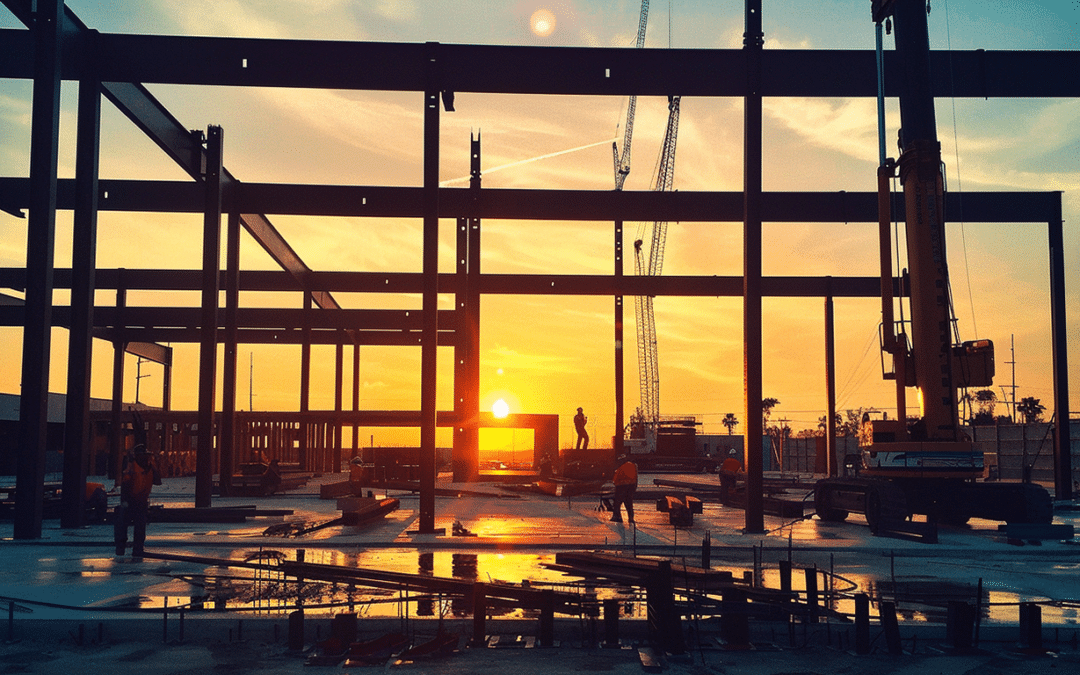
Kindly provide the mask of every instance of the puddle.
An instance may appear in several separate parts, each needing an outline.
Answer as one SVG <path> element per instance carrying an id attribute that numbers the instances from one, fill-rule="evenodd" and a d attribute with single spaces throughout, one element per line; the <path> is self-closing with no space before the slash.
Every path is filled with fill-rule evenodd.
<path id="1" fill-rule="evenodd" d="M 331 614 L 347 611 L 374 617 L 469 617 L 472 599 L 404 590 L 307 581 L 299 590 L 295 579 L 287 578 L 275 567 L 279 559 L 295 557 L 295 551 L 250 550 L 234 552 L 232 559 L 262 561 L 266 564 L 258 569 L 207 567 L 198 572 L 173 574 L 173 578 L 144 590 L 140 608 L 185 608 L 194 611 L 237 610 L 280 615 L 295 610 L 299 601 L 312 614 Z M 628 587 L 576 577 L 548 567 L 555 564 L 555 554 L 502 552 L 419 551 L 413 547 L 349 552 L 331 549 L 306 549 L 306 562 L 355 569 L 366 569 L 471 581 L 520 583 L 582 595 L 595 594 L 598 606 L 606 598 L 619 598 L 622 617 L 645 618 L 644 593 Z M 869 574 L 838 571 L 831 577 L 826 569 L 818 569 L 816 578 L 820 602 L 834 612 L 854 616 L 854 593 L 863 592 L 871 596 L 871 617 L 877 620 L 879 600 L 895 602 L 901 623 L 945 623 L 950 599 L 975 603 L 977 585 L 919 577 L 885 579 Z M 1080 625 L 1080 603 L 1053 604 L 1046 597 L 1028 597 L 997 582 L 984 585 L 981 603 L 981 622 L 991 624 L 1016 624 L 1021 602 L 1040 602 L 1044 625 Z M 763 567 L 759 581 L 766 588 L 781 588 L 780 572 L 773 566 Z M 537 611 L 518 609 L 489 609 L 492 615 L 513 618 L 537 617 Z M 798 567 L 792 572 L 792 590 L 806 591 L 806 572 Z M 750 571 L 744 566 L 715 566 L 741 579 Z M 102 573 L 101 568 L 87 571 L 88 576 Z"/>

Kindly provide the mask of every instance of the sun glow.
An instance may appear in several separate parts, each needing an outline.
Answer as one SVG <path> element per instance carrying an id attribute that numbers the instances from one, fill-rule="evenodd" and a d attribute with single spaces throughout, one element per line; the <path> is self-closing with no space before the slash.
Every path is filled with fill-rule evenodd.
<path id="1" fill-rule="evenodd" d="M 534 34 L 540 37 L 547 37 L 552 34 L 556 26 L 556 19 L 553 13 L 546 9 L 539 9 L 530 16 L 530 27 Z"/>
<path id="2" fill-rule="evenodd" d="M 495 417 L 501 419 L 506 418 L 510 411 L 510 406 L 505 400 L 500 398 L 492 404 L 492 412 Z"/>

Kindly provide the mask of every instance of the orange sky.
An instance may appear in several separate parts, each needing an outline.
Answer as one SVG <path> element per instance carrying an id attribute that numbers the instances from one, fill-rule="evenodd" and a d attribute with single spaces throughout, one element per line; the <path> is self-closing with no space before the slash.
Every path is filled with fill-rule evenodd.
<path id="1" fill-rule="evenodd" d="M 115 2 L 69 2 L 89 26 L 105 31 L 273 37 L 593 46 L 632 45 L 640 3 L 628 1 L 365 3 L 325 0 L 315 12 L 302 2 Z M 151 91 L 190 129 L 218 123 L 225 129 L 225 164 L 244 181 L 370 185 L 421 185 L 422 127 L 421 94 L 152 86 Z M 572 412 L 584 406 L 595 443 L 605 445 L 615 431 L 612 298 L 496 296 L 482 299 L 481 392 L 483 406 L 506 397 L 515 412 L 560 413 L 562 446 L 573 443 Z M 621 137 L 624 98 L 457 95 L 456 112 L 442 114 L 441 181 L 468 175 L 470 132 L 483 131 L 484 187 L 612 189 L 611 138 Z M 1080 228 L 1080 101 L 939 100 L 938 123 L 950 190 L 1064 190 L 1070 356 L 1080 364 Z M 998 348 L 998 384 L 1011 384 L 1009 337 L 1015 336 L 1017 398 L 1036 396 L 1051 410 L 1047 241 L 1042 228 L 964 223 L 948 225 L 953 290 L 962 337 L 994 339 Z M 705 433 L 723 433 L 722 416 L 743 411 L 741 301 L 736 298 L 658 298 L 655 303 L 660 361 L 662 414 L 698 415 Z M 873 191 L 877 149 L 875 108 L 871 100 L 789 99 L 765 101 L 765 190 Z M 782 401 L 772 414 L 798 429 L 815 427 L 825 408 L 823 312 L 820 299 L 764 300 L 764 392 Z M 316 270 L 421 271 L 420 222 L 334 218 L 270 217 L 308 265 Z M 611 273 L 611 224 L 485 221 L 482 269 L 488 273 Z M 932 47 L 961 49 L 1076 48 L 1076 12 L 1037 2 L 1022 13 L 1004 2 L 954 1 L 946 13 L 936 5 L 930 18 Z M 740 190 L 742 186 L 742 100 L 683 98 L 675 184 L 679 190 Z M 876 275 L 876 225 L 767 224 L 764 231 L 764 275 Z M 201 261 L 201 216 L 103 213 L 99 218 L 99 266 L 197 268 Z M 894 408 L 891 386 L 881 381 L 875 299 L 836 301 L 838 408 Z M 874 31 L 864 2 L 822 2 L 811 17 L 799 2 L 768 3 L 765 17 L 766 48 L 872 48 Z M 670 224 L 664 273 L 738 276 L 742 270 L 741 224 Z M 361 351 L 362 409 L 419 409 L 419 348 L 369 348 Z M 107 103 L 103 109 L 101 177 L 185 180 L 186 176 Z M 299 407 L 299 347 L 241 346 L 238 408 L 248 409 L 248 357 L 253 361 L 255 409 L 286 410 Z M 673 46 L 735 48 L 741 45 L 741 6 L 677 2 L 670 14 Z M 30 86 L 22 82 L 0 82 L 0 176 L 27 174 Z M 632 170 L 626 190 L 651 189 L 668 102 L 644 97 L 638 104 Z M 194 409 L 197 396 L 197 346 L 176 345 L 173 407 Z M 311 408 L 333 408 L 334 349 L 313 349 Z M 25 222 L 0 213 L 0 267 L 25 265 Z M 73 176 L 76 84 L 64 84 L 60 176 Z M 18 392 L 21 330 L 0 327 L 6 357 L 0 363 L 0 391 Z M 626 298 L 626 413 L 638 402 L 632 300 Z M 342 306 L 420 309 L 420 296 L 338 296 Z M 95 344 L 94 396 L 109 396 L 111 348 Z M 666 3 L 653 3 L 647 47 L 666 46 L 669 23 Z M 197 294 L 131 293 L 128 304 L 198 305 Z M 53 335 L 52 390 L 65 390 L 66 331 Z M 60 213 L 58 219 L 56 265 L 71 265 L 71 214 Z M 363 430 L 363 442 L 417 444 L 417 431 Z M 147 364 L 139 398 L 152 405 L 160 404 L 161 368 Z M 451 353 L 439 350 L 439 405 L 451 408 Z M 300 307 L 300 294 L 244 295 L 244 305 Z M 248 239 L 240 254 L 243 269 L 273 269 L 273 262 Z M 441 223 L 440 270 L 453 270 L 453 222 Z M 547 37 L 529 31 L 529 16 L 548 8 L 557 24 Z M 136 368 L 129 360 L 124 398 L 134 400 Z M 894 139 L 899 115 L 890 100 L 887 134 Z M 0 10 L 0 27 L 17 27 L 15 20 Z M 1073 378 L 1071 400 L 1080 402 L 1080 384 Z M 637 228 L 628 224 L 627 251 Z"/>

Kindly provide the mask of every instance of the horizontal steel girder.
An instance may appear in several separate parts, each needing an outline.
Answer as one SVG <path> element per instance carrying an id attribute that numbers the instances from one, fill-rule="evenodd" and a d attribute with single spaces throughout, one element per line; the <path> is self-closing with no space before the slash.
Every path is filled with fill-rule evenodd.
<path id="1" fill-rule="evenodd" d="M 666 220 L 670 222 L 743 222 L 743 196 L 741 192 L 556 190 L 440 188 L 439 202 L 441 218 L 470 217 L 488 219 L 594 221 Z M 226 199 L 224 210 L 289 215 L 401 218 L 421 218 L 422 188 L 236 183 Z M 771 222 L 877 223 L 878 217 L 876 192 L 763 192 L 763 221 Z M 1039 223 L 1051 221 L 1060 199 L 1060 192 L 967 192 L 946 194 L 946 220 L 991 223 Z M 202 213 L 203 190 L 199 184 L 173 181 L 100 180 L 100 211 Z M 5 204 L 25 209 L 29 196 L 29 178 L 0 178 L 0 194 Z M 58 181 L 58 209 L 72 210 L 75 202 L 74 179 Z M 894 198 L 894 217 L 904 219 L 903 199 Z"/>
<path id="2" fill-rule="evenodd" d="M 485 274 L 480 276 L 480 293 L 488 295 L 550 295 L 726 297 L 742 297 L 742 276 L 646 276 Z M 323 317 L 318 312 L 306 313 L 303 309 L 241 308 L 237 324 L 243 327 L 300 327 L 305 320 L 314 328 L 386 328 L 411 330 L 420 328 L 420 310 L 379 310 L 343 309 L 344 318 Z M 764 295 L 775 297 L 880 297 L 880 277 L 798 277 L 778 276 L 763 278 Z M 417 273 L 312 272 L 312 280 L 335 292 L 372 293 L 422 293 L 423 278 Z M 96 286 L 100 289 L 115 289 L 120 278 L 126 290 L 198 291 L 202 273 L 196 270 L 98 270 Z M 199 322 L 188 316 L 198 308 L 128 307 L 123 309 L 123 320 L 126 325 L 195 326 Z M 240 275 L 240 291 L 293 291 L 286 273 L 279 271 L 243 271 Z M 0 288 L 21 289 L 26 272 L 21 268 L 0 268 Z M 461 278 L 454 274 L 440 274 L 438 292 L 448 294 L 458 292 Z M 112 306 L 95 307 L 95 320 L 98 326 L 114 325 L 116 317 Z M 71 288 L 71 270 L 55 269 L 55 288 Z M 440 327 L 456 328 L 458 319 L 455 310 L 440 310 Z M 0 317 L 12 317 L 22 311 L 20 306 L 0 306 Z M 896 298 L 904 295 L 895 283 Z"/>
<path id="3" fill-rule="evenodd" d="M 350 90 L 424 91 L 428 86 L 428 48 L 426 44 L 170 36 L 100 33 L 92 43 L 74 32 L 65 49 L 64 79 L 78 79 L 95 60 L 101 81 L 198 85 L 324 88 Z M 742 50 L 545 47 L 439 44 L 439 88 L 456 92 L 535 94 L 743 97 L 746 93 L 745 58 Z M 1080 51 L 942 50 L 930 52 L 935 97 L 1080 97 L 1080 80 L 1068 74 L 1080 72 Z M 872 97 L 877 95 L 875 56 L 872 50 L 765 50 L 762 56 L 762 92 L 763 96 Z M 0 30 L 0 77 L 28 78 L 28 30 Z M 885 52 L 885 96 L 898 96 L 899 73 L 894 51 Z M 96 58 L 88 58 L 90 49 L 96 49 Z"/>

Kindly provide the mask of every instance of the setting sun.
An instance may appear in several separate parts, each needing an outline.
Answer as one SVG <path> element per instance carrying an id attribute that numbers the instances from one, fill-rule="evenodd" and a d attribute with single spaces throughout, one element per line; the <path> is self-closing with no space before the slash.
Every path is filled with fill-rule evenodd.
<path id="1" fill-rule="evenodd" d="M 553 32 L 556 25 L 556 19 L 553 13 L 546 9 L 539 9 L 530 16 L 530 27 L 534 34 L 540 37 L 549 37 Z"/>
<path id="2" fill-rule="evenodd" d="M 510 412 L 508 403 L 503 399 L 497 399 L 492 406 L 492 412 L 495 417 L 501 419 L 506 418 Z"/>

